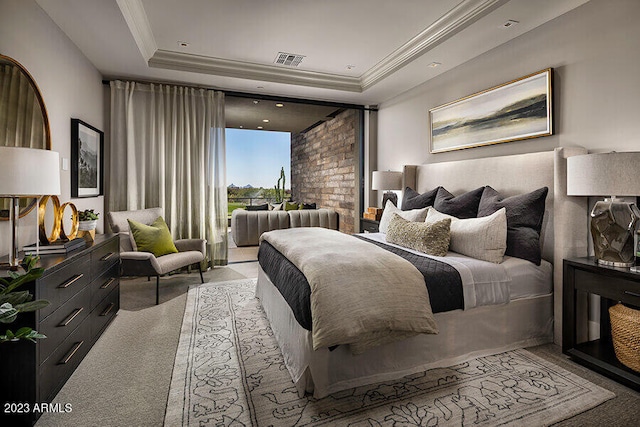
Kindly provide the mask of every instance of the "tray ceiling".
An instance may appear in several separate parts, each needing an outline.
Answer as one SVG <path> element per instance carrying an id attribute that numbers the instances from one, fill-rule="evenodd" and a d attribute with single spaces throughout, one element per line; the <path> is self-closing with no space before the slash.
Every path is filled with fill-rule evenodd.
<path id="1" fill-rule="evenodd" d="M 44 10 L 106 78 L 126 78 L 194 84 L 244 92 L 364 104 L 376 104 L 390 99 L 405 91 L 538 26 L 582 4 L 588 0 L 407 0 L 391 2 L 384 0 L 268 0 L 211 1 L 207 0 L 36 0 Z M 297 67 L 274 63 L 280 52 L 303 56 Z M 503 26 L 508 20 L 516 21 L 517 25 Z"/>

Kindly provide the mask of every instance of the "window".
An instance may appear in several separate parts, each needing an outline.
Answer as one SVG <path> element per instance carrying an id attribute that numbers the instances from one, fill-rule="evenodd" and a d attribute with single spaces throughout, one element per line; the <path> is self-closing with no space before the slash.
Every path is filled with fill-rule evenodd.
<path id="1" fill-rule="evenodd" d="M 282 189 L 283 182 L 280 178 L 282 170 L 284 170 L 284 188 L 286 189 L 284 200 L 288 200 L 290 195 L 291 181 L 290 167 L 291 163 L 291 134 L 287 132 L 281 132 L 226 128 L 225 133 L 226 145 L 228 210 L 229 216 L 234 209 L 276 202 L 277 196 L 275 186 L 279 184 Z"/>

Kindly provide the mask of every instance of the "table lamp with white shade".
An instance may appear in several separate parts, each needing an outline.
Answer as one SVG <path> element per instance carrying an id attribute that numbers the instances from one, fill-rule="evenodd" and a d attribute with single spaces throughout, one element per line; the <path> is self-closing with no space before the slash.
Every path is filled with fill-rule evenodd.
<path id="1" fill-rule="evenodd" d="M 635 197 L 640 196 L 640 152 L 609 152 L 572 156 L 567 159 L 567 196 L 604 196 L 609 198 L 596 202 L 591 214 L 590 228 L 594 246 L 594 253 L 598 263 L 620 267 L 630 267 L 634 265 L 635 246 L 634 237 L 640 218 L 640 211 L 635 203 Z M 617 197 L 633 197 L 633 201 L 620 199 Z"/>
<path id="2" fill-rule="evenodd" d="M 382 202 L 383 202 L 382 207 L 386 206 L 386 201 L 391 200 L 397 207 L 397 194 L 391 190 L 402 190 L 402 172 L 392 171 L 388 171 L 376 171 L 372 172 L 372 190 L 381 190 L 385 191 Z"/>
<path id="3" fill-rule="evenodd" d="M 60 178 L 59 153 L 50 150 L 15 147 L 2 147 L 0 149 L 0 197 L 12 198 L 10 213 L 11 239 L 11 251 L 9 255 L 9 268 L 16 270 L 19 264 L 18 256 L 17 225 L 19 213 L 19 199 L 25 197 L 39 197 L 45 195 L 60 195 Z"/>

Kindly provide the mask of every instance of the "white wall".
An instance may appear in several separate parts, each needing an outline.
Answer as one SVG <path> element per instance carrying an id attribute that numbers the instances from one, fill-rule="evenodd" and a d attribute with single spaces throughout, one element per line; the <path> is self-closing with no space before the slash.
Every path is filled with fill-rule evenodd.
<path id="1" fill-rule="evenodd" d="M 640 26 L 637 21 L 640 16 L 640 0 L 592 0 L 584 5 L 554 20 L 445 73 L 426 83 L 380 106 L 378 136 L 378 170 L 401 170 L 402 165 L 426 163 L 550 150 L 559 146 L 581 145 L 593 151 L 640 151 Z M 429 133 L 428 109 L 548 67 L 554 68 L 554 103 L 555 135 L 548 137 L 438 154 L 428 154 Z"/>
<path id="2" fill-rule="evenodd" d="M 100 129 L 105 131 L 104 108 L 104 92 L 101 82 L 102 76 L 96 69 L 38 5 L 34 0 L 1 0 L 0 5 L 0 53 L 13 58 L 22 64 L 31 74 L 41 90 L 49 117 L 52 141 L 52 150 L 59 152 L 61 158 L 71 158 L 70 134 L 70 118 L 78 118 Z M 71 200 L 79 210 L 92 209 L 102 213 L 104 205 L 102 197 L 95 198 L 71 199 L 70 193 L 71 179 L 70 170 L 61 171 L 61 203 Z M 20 220 L 19 245 L 35 242 L 36 211 Z M 0 224 L 0 255 L 8 253 L 10 249 L 10 230 L 7 222 L 3 220 Z M 102 232 L 102 216 L 97 232 Z"/>

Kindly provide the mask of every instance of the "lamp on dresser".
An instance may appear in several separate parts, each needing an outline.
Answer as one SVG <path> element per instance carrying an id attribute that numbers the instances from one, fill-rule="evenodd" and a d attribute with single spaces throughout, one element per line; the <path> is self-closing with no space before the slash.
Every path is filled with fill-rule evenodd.
<path id="1" fill-rule="evenodd" d="M 0 197 L 11 198 L 10 218 L 11 236 L 11 250 L 9 254 L 9 269 L 16 270 L 19 264 L 18 255 L 17 227 L 19 212 L 19 199 L 25 197 L 39 197 L 43 195 L 60 195 L 60 182 L 59 153 L 43 149 L 38 149 L 15 147 L 1 147 L 0 149 Z"/>
<path id="2" fill-rule="evenodd" d="M 397 194 L 391 190 L 402 190 L 402 172 L 388 171 L 376 171 L 372 172 L 372 190 L 381 190 L 385 191 L 382 201 L 382 207 L 384 208 L 387 200 L 391 200 L 393 204 L 397 206 Z"/>
<path id="3" fill-rule="evenodd" d="M 640 195 L 640 152 L 609 152 L 572 156 L 567 159 L 567 196 L 606 196 L 604 200 L 597 201 L 591 212 L 590 229 L 593 241 L 595 257 L 598 263 L 619 267 L 630 267 L 634 265 L 634 235 L 640 219 L 640 211 L 635 203 L 635 198 Z M 633 197 L 633 201 L 620 199 L 617 197 Z"/>

